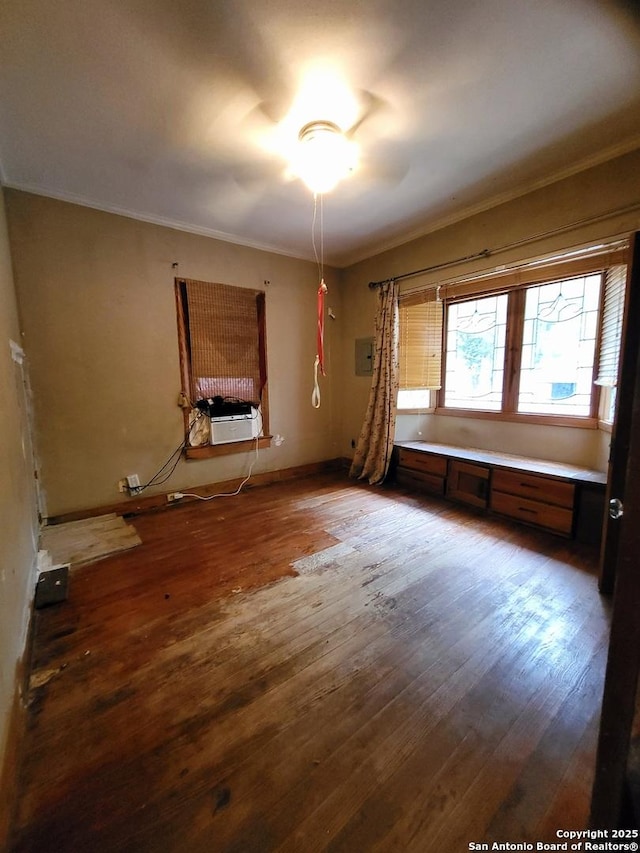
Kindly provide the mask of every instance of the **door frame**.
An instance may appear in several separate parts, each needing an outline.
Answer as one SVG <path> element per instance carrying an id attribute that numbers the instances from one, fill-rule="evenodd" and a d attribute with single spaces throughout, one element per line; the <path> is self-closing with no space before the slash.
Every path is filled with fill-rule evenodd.
<path id="1" fill-rule="evenodd" d="M 606 499 L 617 498 L 624 502 L 624 515 L 618 520 L 607 519 L 603 536 L 600 590 L 613 593 L 610 639 L 606 668 L 591 807 L 590 826 L 597 829 L 612 829 L 620 826 L 622 820 L 627 776 L 627 762 L 635 713 L 640 657 L 640 573 L 639 565 L 640 543 L 640 333 L 640 232 L 633 237 L 628 273 L 615 424 L 612 439 L 609 469 L 610 478 Z"/>

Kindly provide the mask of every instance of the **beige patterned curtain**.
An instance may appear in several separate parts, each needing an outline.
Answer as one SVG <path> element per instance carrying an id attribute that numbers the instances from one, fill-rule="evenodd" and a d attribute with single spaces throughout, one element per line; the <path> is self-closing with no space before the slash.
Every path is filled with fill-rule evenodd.
<path id="1" fill-rule="evenodd" d="M 372 384 L 365 419 L 359 436 L 353 461 L 349 473 L 351 477 L 368 480 L 372 484 L 384 481 L 390 462 L 394 439 L 399 378 L 398 347 L 398 284 L 394 281 L 380 285 L 376 318 L 376 336 Z"/>

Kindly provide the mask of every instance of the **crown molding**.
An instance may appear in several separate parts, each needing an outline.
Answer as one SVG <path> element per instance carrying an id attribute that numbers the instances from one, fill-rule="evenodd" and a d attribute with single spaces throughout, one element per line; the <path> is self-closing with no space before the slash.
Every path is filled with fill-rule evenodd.
<path id="1" fill-rule="evenodd" d="M 339 261 L 339 266 L 345 268 L 366 260 L 467 219 L 551 185 L 627 154 L 640 148 L 640 135 L 612 146 L 586 158 L 566 168 L 555 171 L 545 178 L 523 183 L 507 191 L 489 197 L 480 202 L 465 207 L 452 214 L 443 216 L 432 221 L 429 225 L 414 230 L 387 242 L 377 241 L 358 251 L 341 255 Z"/>
<path id="2" fill-rule="evenodd" d="M 275 254 L 297 260 L 315 262 L 313 257 L 295 253 L 280 247 L 247 239 L 241 236 L 156 215 L 137 211 L 115 205 L 106 204 L 72 193 L 56 190 L 36 184 L 10 181 L 1 181 L 4 187 L 60 201 L 65 202 L 143 222 L 164 227 L 183 232 L 207 237 L 235 245 Z"/>
<path id="3" fill-rule="evenodd" d="M 479 202 L 465 206 L 454 213 L 437 218 L 420 227 L 388 241 L 377 240 L 351 252 L 336 252 L 329 264 L 337 269 L 344 269 L 416 240 L 484 212 L 603 164 L 640 148 L 640 135 L 612 146 L 567 167 L 553 172 L 544 178 L 523 183 L 507 191 L 493 195 Z M 294 259 L 314 263 L 312 255 L 285 249 L 281 247 L 245 238 L 239 235 L 114 205 L 105 204 L 86 197 L 35 184 L 7 180 L 0 159 L 0 184 L 4 187 L 54 199 L 195 235 L 203 236 L 240 246 Z"/>

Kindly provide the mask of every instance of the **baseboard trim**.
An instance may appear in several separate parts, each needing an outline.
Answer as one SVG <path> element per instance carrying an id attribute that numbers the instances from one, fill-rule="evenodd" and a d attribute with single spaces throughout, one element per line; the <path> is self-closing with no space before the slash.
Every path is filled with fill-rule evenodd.
<path id="1" fill-rule="evenodd" d="M 52 525 L 89 518 L 110 513 L 129 516 L 168 506 L 167 497 L 169 491 L 144 498 L 129 500 L 87 509 L 65 513 L 48 517 L 45 523 Z M 254 474 L 244 487 L 246 489 L 269 485 L 278 482 L 306 477 L 331 471 L 344 470 L 343 458 L 332 459 L 263 473 Z M 242 478 L 235 479 L 202 485 L 197 487 L 182 487 L 180 491 L 186 491 L 205 497 L 221 492 L 236 490 Z M 173 506 L 178 506 L 198 498 L 184 498 Z M 171 492 L 179 490 L 174 487 Z"/>

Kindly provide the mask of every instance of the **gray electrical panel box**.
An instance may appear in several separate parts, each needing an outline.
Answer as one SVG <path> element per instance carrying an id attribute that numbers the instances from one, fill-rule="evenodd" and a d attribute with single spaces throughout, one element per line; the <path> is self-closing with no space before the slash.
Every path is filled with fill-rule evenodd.
<path id="1" fill-rule="evenodd" d="M 355 339 L 355 374 L 358 376 L 372 376 L 373 372 L 373 360 L 375 344 L 375 339 L 372 337 L 368 338 Z"/>

